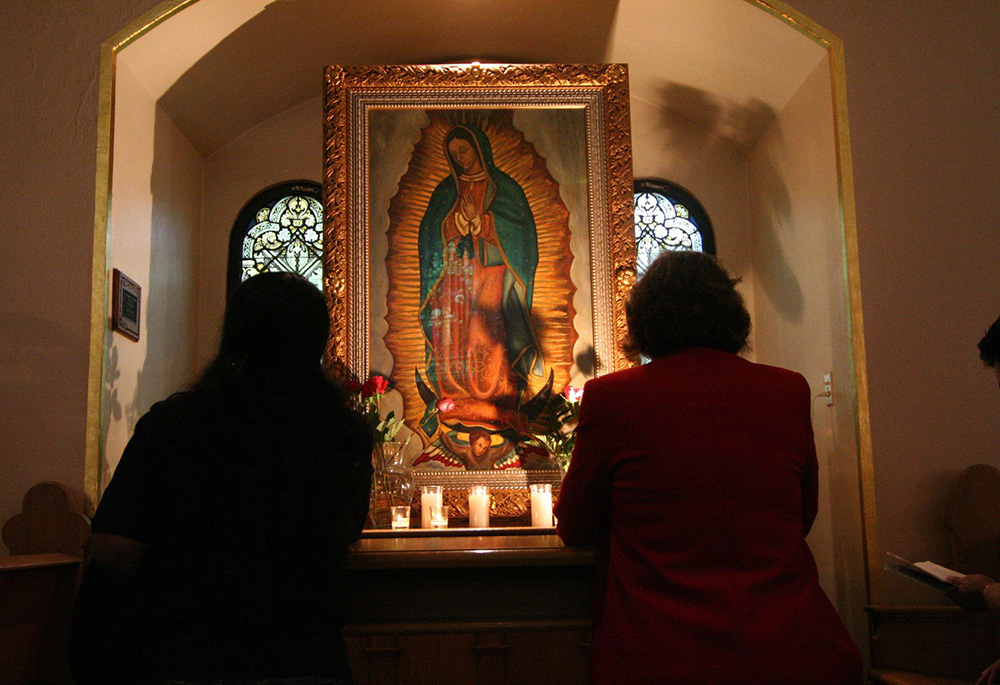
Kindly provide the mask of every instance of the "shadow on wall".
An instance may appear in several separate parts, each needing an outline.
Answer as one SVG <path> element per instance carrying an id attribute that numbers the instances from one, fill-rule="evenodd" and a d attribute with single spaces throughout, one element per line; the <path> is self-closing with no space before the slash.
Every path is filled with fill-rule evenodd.
<path id="1" fill-rule="evenodd" d="M 190 179 L 178 173 L 191 153 L 183 148 L 168 117 L 158 108 L 155 121 L 154 140 L 155 155 L 150 176 L 150 195 L 152 199 L 149 235 L 149 283 L 143 286 L 143 310 L 146 353 L 141 368 L 136 370 L 135 397 L 122 399 L 129 435 L 133 432 L 136 423 L 154 403 L 185 387 L 192 382 L 195 368 L 195 319 L 193 314 L 196 295 L 193 286 L 196 275 L 197 208 L 200 203 Z"/>
<path id="2" fill-rule="evenodd" d="M 119 364 L 119 350 L 118 345 L 125 344 L 124 338 L 116 340 L 114 331 L 108 331 L 111 338 L 109 346 L 105 348 L 105 365 L 103 383 L 104 405 L 102 409 L 101 424 L 101 436 L 108 436 L 112 420 L 121 421 L 123 414 L 123 407 L 119 395 L 118 380 L 121 376 L 121 370 Z M 101 474 L 107 474 L 111 467 L 106 450 L 102 450 Z M 102 475 L 102 486 L 107 484 L 103 481 Z"/>
<path id="3" fill-rule="evenodd" d="M 684 152 L 694 152 L 722 143 L 746 154 L 754 147 L 774 120 L 775 112 L 769 105 L 755 98 L 744 104 L 729 101 L 694 87 L 668 82 L 662 85 L 659 90 L 662 125 L 665 129 L 674 133 L 671 143 Z"/>
<path id="4" fill-rule="evenodd" d="M 666 82 L 660 89 L 661 127 L 670 133 L 670 144 L 678 153 L 679 158 L 697 159 L 708 151 L 724 146 L 735 151 L 747 159 L 754 187 L 748 189 L 748 211 L 745 221 L 750 223 L 754 248 L 754 281 L 783 318 L 792 322 L 801 322 L 804 312 L 804 297 L 802 289 L 782 249 L 781 234 L 796 230 L 791 221 L 790 195 L 772 154 L 767 151 L 758 152 L 751 165 L 750 158 L 766 133 L 768 147 L 780 150 L 783 144 L 774 109 L 760 100 L 752 99 L 742 104 L 727 100 L 693 87 Z"/>
<path id="5" fill-rule="evenodd" d="M 619 0 L 569 0 L 527 3 L 528 20 L 499 0 L 470 3 L 435 3 L 401 3 L 396 0 L 370 0 L 358 3 L 333 3 L 328 0 L 285 0 L 267 3 L 265 9 L 224 38 L 185 73 L 161 98 L 160 104 L 203 155 L 210 155 L 241 133 L 295 105 L 323 94 L 323 66 L 342 64 L 428 64 L 471 61 L 593 63 L 603 62 Z M 504 55 L 496 54 L 497 35 L 503 35 Z M 261 50 L 261 46 L 289 46 L 289 49 Z M 491 30 L 481 30 L 484 15 Z"/>
<path id="6" fill-rule="evenodd" d="M 760 292 L 764 293 L 778 314 L 787 322 L 800 323 L 803 319 L 805 306 L 802 288 L 782 248 L 782 237 L 794 233 L 798 228 L 792 220 L 789 193 L 782 173 L 775 161 L 784 145 L 779 125 L 773 125 L 769 134 L 768 149 L 759 152 L 757 160 L 751 167 L 756 171 L 751 178 L 756 187 L 751 189 L 750 216 L 756 267 L 754 277 Z"/>

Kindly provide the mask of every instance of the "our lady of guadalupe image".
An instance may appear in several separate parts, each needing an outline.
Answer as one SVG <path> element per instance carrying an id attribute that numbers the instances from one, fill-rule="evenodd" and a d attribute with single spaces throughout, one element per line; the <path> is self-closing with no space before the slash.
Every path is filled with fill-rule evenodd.
<path id="1" fill-rule="evenodd" d="M 415 250 L 419 263 L 419 299 L 417 311 L 422 339 L 422 355 L 410 372 L 421 407 L 418 415 L 407 407 L 406 416 L 426 447 L 414 464 L 430 468 L 497 469 L 553 465 L 544 450 L 526 445 L 530 422 L 552 394 L 554 376 L 566 377 L 572 357 L 572 283 L 569 278 L 568 213 L 559 196 L 558 185 L 545 168 L 545 161 L 513 126 L 509 112 L 488 118 L 485 126 L 433 116 L 412 159 L 410 171 L 390 209 L 394 228 L 404 222 L 400 199 L 419 178 L 430 193 L 420 208 Z M 403 272 L 400 239 L 390 227 L 390 277 Z M 545 309 L 534 306 L 540 275 L 549 294 Z M 432 186 L 428 182 L 429 158 L 435 158 L 440 170 Z M 505 152 L 507 170 L 496 160 L 494 137 Z M 403 325 L 401 314 L 390 305 L 390 324 Z M 554 354 L 548 354 L 541 335 L 545 332 Z M 410 190 L 407 207 L 421 194 Z M 387 342 L 394 353 L 401 346 L 387 337 Z M 411 223 L 419 215 L 410 211 Z"/>

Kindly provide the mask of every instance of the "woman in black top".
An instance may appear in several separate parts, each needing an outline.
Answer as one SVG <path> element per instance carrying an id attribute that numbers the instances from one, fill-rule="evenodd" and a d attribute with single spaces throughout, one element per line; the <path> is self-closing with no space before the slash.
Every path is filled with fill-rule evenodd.
<path id="1" fill-rule="evenodd" d="M 359 537 L 367 513 L 371 473 L 371 430 L 347 407 L 343 389 L 326 378 L 320 366 L 330 327 L 324 296 L 304 278 L 289 274 L 262 274 L 243 283 L 229 299 L 219 354 L 193 388 L 158 403 L 139 421 L 92 522 L 91 558 L 78 596 L 70 645 L 77 682 L 160 682 L 170 680 L 317 678 L 316 682 L 350 682 L 350 669 L 340 628 L 343 620 L 339 597 L 344 589 L 340 571 L 348 545 Z"/>

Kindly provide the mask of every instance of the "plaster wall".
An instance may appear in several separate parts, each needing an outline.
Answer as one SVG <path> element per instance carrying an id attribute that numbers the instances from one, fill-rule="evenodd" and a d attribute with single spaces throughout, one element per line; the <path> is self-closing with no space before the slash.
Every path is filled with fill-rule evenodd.
<path id="1" fill-rule="evenodd" d="M 708 128 L 665 111 L 662 103 L 647 100 L 633 95 L 630 102 L 632 134 L 633 172 L 635 178 L 662 178 L 678 184 L 693 194 L 702 204 L 712 223 L 718 257 L 732 274 L 743 279 L 740 289 L 750 310 L 754 308 L 753 272 L 750 245 L 750 233 L 747 220 L 747 164 L 745 151 Z M 753 341 L 754 331 L 751 331 L 751 349 L 755 348 Z"/>
<path id="2" fill-rule="evenodd" d="M 1000 311 L 1000 132 L 1000 5 L 929 0 L 920 3 L 890 2 L 795 0 L 790 4 L 844 40 L 857 214 L 865 341 L 867 350 L 879 547 L 915 560 L 931 559 L 947 565 L 951 550 L 941 511 L 959 472 L 968 465 L 986 462 L 1000 467 L 1000 404 L 995 377 L 979 362 L 976 344 Z M 940 594 L 888 573 L 882 583 L 883 601 L 894 604 L 925 604 L 947 602 Z"/>
<path id="3" fill-rule="evenodd" d="M 851 387 L 852 365 L 849 344 L 849 323 L 834 137 L 833 105 L 829 83 L 829 62 L 823 60 L 775 119 L 748 158 L 749 212 L 756 307 L 753 311 L 757 361 L 789 368 L 802 373 L 811 385 L 813 427 L 820 470 L 819 514 L 807 539 L 816 560 L 822 585 L 858 643 L 864 645 L 868 620 L 862 610 L 865 594 L 857 443 Z M 822 398 L 824 373 L 831 373 L 835 385 L 832 406 Z"/>
<path id="4" fill-rule="evenodd" d="M 159 1 L 133 0 L 124 3 L 0 2 L 0 39 L 5 59 L 0 60 L 0 79 L 6 103 L 0 114 L 0 241 L 0 260 L 0 430 L 0 522 L 20 511 L 22 497 L 32 485 L 49 479 L 67 484 L 82 498 L 87 414 L 87 388 L 91 310 L 91 258 L 93 243 L 99 44 Z"/>
<path id="5" fill-rule="evenodd" d="M 258 125 L 206 159 L 203 189 L 203 231 L 200 243 L 200 264 L 197 277 L 199 293 L 197 304 L 198 323 L 197 352 L 199 366 L 208 363 L 217 349 L 225 309 L 227 265 L 230 234 L 237 217 L 245 205 L 257 194 L 267 188 L 286 181 L 305 180 L 322 183 L 323 163 L 323 116 L 322 99 L 317 92 L 317 97 L 302 103 Z"/>
<path id="6" fill-rule="evenodd" d="M 116 74 L 116 97 L 111 218 L 108 251 L 108 263 L 139 283 L 142 289 L 139 342 L 135 342 L 115 332 L 108 337 L 104 391 L 104 456 L 102 483 L 106 485 L 139 418 L 157 401 L 188 384 L 194 377 L 197 250 L 200 220 L 201 157 L 146 91 L 127 64 L 127 49 L 120 58 Z"/>

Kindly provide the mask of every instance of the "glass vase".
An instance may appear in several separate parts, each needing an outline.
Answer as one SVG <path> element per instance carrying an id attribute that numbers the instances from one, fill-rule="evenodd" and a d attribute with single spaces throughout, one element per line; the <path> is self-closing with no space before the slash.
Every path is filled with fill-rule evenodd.
<path id="1" fill-rule="evenodd" d="M 373 473 L 370 506 L 370 516 L 371 525 L 376 528 L 390 528 L 392 519 L 392 506 L 411 506 L 413 493 L 413 478 L 412 469 L 405 465 L 404 443 L 393 441 L 376 443 L 373 449 Z"/>

